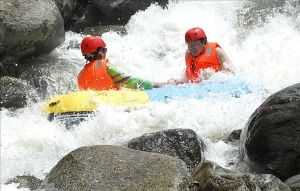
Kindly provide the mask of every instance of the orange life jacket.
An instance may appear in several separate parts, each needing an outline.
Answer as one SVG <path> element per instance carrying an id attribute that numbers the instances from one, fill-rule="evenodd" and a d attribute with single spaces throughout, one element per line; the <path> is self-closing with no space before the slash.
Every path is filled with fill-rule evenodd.
<path id="1" fill-rule="evenodd" d="M 205 45 L 204 49 L 205 50 L 196 57 L 193 57 L 191 53 L 187 54 L 185 59 L 186 63 L 186 69 L 185 73 L 186 77 L 190 82 L 195 83 L 200 82 L 199 77 L 201 70 L 208 69 L 206 68 L 211 68 L 218 72 L 219 68 L 219 64 L 217 56 L 216 49 L 217 47 L 221 47 L 216 43 L 210 42 Z"/>
<path id="2" fill-rule="evenodd" d="M 106 67 L 107 67 L 108 59 L 104 59 L 100 60 L 94 60 L 84 66 L 84 67 L 79 74 L 77 78 L 78 82 L 78 85 L 80 89 L 85 90 L 90 89 L 98 91 L 99 90 L 120 89 L 120 87 L 116 84 L 114 82 L 110 76 L 108 75 Z"/>

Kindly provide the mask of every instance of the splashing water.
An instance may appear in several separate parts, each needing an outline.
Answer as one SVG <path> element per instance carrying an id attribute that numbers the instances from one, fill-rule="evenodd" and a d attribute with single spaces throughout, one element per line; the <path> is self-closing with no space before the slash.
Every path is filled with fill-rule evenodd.
<path id="1" fill-rule="evenodd" d="M 184 32 L 191 27 L 200 26 L 205 30 L 209 41 L 214 41 L 220 44 L 231 58 L 236 75 L 247 77 L 251 83 L 260 85 L 254 87 L 252 93 L 243 95 L 239 98 L 228 96 L 209 96 L 199 100 L 177 100 L 167 103 L 161 103 L 153 102 L 144 107 L 125 113 L 123 107 L 104 106 L 99 109 L 95 117 L 80 124 L 72 130 L 67 130 L 56 122 L 50 122 L 40 112 L 43 101 L 32 104 L 13 113 L 4 109 L 1 113 L 1 190 L 18 190 L 15 185 L 4 185 L 5 180 L 19 175 L 30 174 L 42 179 L 61 158 L 72 150 L 82 146 L 98 144 L 120 145 L 133 138 L 146 133 L 175 128 L 188 128 L 192 129 L 207 142 L 208 147 L 204 157 L 228 168 L 228 163 L 238 161 L 236 147 L 226 144 L 220 140 L 227 136 L 232 130 L 243 128 L 249 117 L 260 104 L 271 94 L 281 89 L 299 82 L 300 60 L 299 48 L 300 34 L 296 27 L 299 17 L 295 19 L 283 14 L 276 14 L 269 18 L 265 24 L 247 32 L 246 37 L 242 40 L 237 38 L 241 29 L 236 24 L 236 10 L 242 6 L 239 2 L 231 1 L 181 1 L 170 4 L 168 9 L 163 9 L 156 5 L 150 6 L 147 10 L 136 13 L 125 26 L 128 34 L 123 37 L 114 32 L 106 33 L 102 36 L 106 42 L 108 50 L 108 57 L 113 66 L 130 75 L 153 81 L 165 81 L 171 78 L 178 78 L 182 75 L 185 66 L 184 57 L 186 46 L 184 40 Z M 63 84 L 58 83 L 61 77 L 61 71 L 54 71 L 48 81 L 54 83 L 48 89 L 48 96 L 52 97 L 70 91 L 76 91 L 76 76 L 85 63 L 78 46 L 72 46 L 80 43 L 83 36 L 79 34 L 68 32 L 64 44 L 57 48 L 51 53 L 51 57 L 66 63 L 74 70 L 66 69 L 63 75 L 67 76 Z M 67 83 L 72 85 L 63 85 Z"/>

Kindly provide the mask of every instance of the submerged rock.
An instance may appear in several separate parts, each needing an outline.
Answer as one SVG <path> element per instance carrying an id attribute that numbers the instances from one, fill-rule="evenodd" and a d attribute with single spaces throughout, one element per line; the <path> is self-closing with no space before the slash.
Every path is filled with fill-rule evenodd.
<path id="1" fill-rule="evenodd" d="M 294 175 L 299 174 L 300 170 L 300 92 L 300 83 L 286 88 L 272 95 L 253 113 L 241 135 L 241 139 L 240 152 L 243 159 L 245 161 L 251 165 L 252 169 L 258 172 L 264 172 L 272 174 L 284 181 L 288 178 Z"/>
<path id="2" fill-rule="evenodd" d="M 155 191 L 160 190 L 183 190 L 188 187 L 189 179 L 189 173 L 183 161 L 170 156 L 133 150 L 114 146 L 107 146 L 97 145 L 99 146 L 82 147 L 73 151 L 60 160 L 56 166 L 52 169 L 43 182 L 41 188 L 45 190 L 70 190 L 74 191 L 95 190 L 128 190 L 151 190 Z"/>
<path id="3" fill-rule="evenodd" d="M 17 176 L 14 178 L 9 180 L 4 184 L 13 184 L 11 183 L 20 184 L 17 187 L 18 189 L 23 188 L 27 188 L 31 190 L 37 190 L 38 188 L 41 184 L 42 180 L 39 179 L 33 176 L 29 175 L 25 175 L 21 176 Z"/>
<path id="4" fill-rule="evenodd" d="M 193 190 L 196 191 L 240 191 L 290 191 L 290 188 L 286 184 L 282 183 L 279 179 L 274 176 L 269 174 L 257 175 L 252 174 L 248 173 L 242 173 L 223 168 L 216 164 L 212 162 L 208 161 L 204 161 L 199 164 L 196 169 L 192 175 L 192 180 L 194 185 Z"/>
<path id="5" fill-rule="evenodd" d="M 0 108 L 16 109 L 25 107 L 27 104 L 27 100 L 26 91 L 28 90 L 28 86 L 22 81 L 18 79 L 10 77 L 4 77 L 0 78 Z"/>
<path id="6" fill-rule="evenodd" d="M 235 142 L 239 140 L 240 139 L 240 135 L 242 131 L 242 129 L 238 129 L 233 131 L 232 131 L 230 135 L 226 138 L 224 142 L 227 143 L 231 142 Z"/>
<path id="7" fill-rule="evenodd" d="M 194 131 L 189 129 L 173 129 L 144 135 L 131 140 L 128 143 L 128 148 L 144 151 L 157 153 L 164 154 L 178 158 L 182 160 L 186 163 L 188 168 L 193 171 L 197 165 L 201 162 L 201 151 L 204 149 L 200 142 L 198 137 Z"/>

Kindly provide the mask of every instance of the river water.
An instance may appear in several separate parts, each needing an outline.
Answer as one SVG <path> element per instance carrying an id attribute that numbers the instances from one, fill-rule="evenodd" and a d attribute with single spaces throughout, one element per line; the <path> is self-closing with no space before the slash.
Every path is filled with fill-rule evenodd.
<path id="1" fill-rule="evenodd" d="M 72 130 L 67 130 L 60 124 L 56 122 L 49 122 L 41 112 L 41 108 L 45 100 L 41 99 L 38 103 L 28 103 L 28 107 L 12 112 L 5 110 L 1 110 L 1 190 L 28 190 L 18 189 L 16 184 L 4 185 L 5 180 L 16 176 L 29 174 L 42 179 L 61 158 L 71 151 L 81 146 L 100 144 L 111 145 L 122 145 L 127 141 L 142 134 L 175 128 L 191 128 L 207 143 L 206 159 L 211 160 L 224 167 L 233 169 L 239 166 L 229 164 L 238 162 L 238 150 L 236 146 L 226 144 L 221 140 L 227 137 L 232 130 L 243 128 L 249 117 L 262 102 L 273 93 L 283 88 L 300 82 L 299 74 L 300 70 L 300 47 L 299 16 L 287 16 L 279 13 L 268 17 L 266 22 L 247 27 L 238 25 L 236 12 L 241 6 L 240 1 L 179 1 L 169 5 L 169 9 L 163 9 L 155 5 L 150 6 L 147 10 L 136 13 L 126 25 L 127 35 L 122 36 L 114 32 L 104 33 L 102 37 L 106 42 L 111 65 L 130 75 L 153 81 L 164 81 L 182 76 L 185 67 L 184 58 L 186 47 L 184 40 L 184 34 L 187 29 L 196 26 L 202 27 L 206 32 L 209 41 L 217 42 L 222 46 L 233 62 L 233 69 L 236 75 L 247 78 L 252 87 L 252 93 L 243 95 L 238 98 L 222 95 L 212 95 L 200 100 L 178 100 L 165 103 L 154 102 L 131 112 L 124 112 L 124 108 L 118 107 L 104 106 L 99 109 L 95 117 L 80 124 Z M 83 35 L 67 31 L 65 42 L 44 59 L 45 63 L 59 62 L 66 65 L 65 70 L 54 70 L 51 75 L 46 78 L 49 85 L 46 97 L 51 97 L 71 91 L 76 91 L 76 76 L 85 63 L 78 47 Z M 215 78 L 225 74 L 215 74 Z"/>

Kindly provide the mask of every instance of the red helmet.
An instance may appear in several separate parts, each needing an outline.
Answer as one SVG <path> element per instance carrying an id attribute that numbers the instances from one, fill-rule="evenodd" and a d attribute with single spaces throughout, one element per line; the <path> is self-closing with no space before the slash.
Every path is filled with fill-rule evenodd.
<path id="1" fill-rule="evenodd" d="M 185 39 L 186 43 L 189 43 L 196 40 L 203 39 L 207 38 L 205 33 L 202 28 L 198 27 L 194 27 L 196 28 L 192 28 L 188 30 L 185 34 Z"/>
<path id="2" fill-rule="evenodd" d="M 84 56 L 88 54 L 91 54 L 96 53 L 98 48 L 106 48 L 106 44 L 105 43 L 100 37 L 96 36 L 88 36 L 84 38 L 83 39 L 81 43 L 81 51 Z"/>

